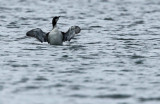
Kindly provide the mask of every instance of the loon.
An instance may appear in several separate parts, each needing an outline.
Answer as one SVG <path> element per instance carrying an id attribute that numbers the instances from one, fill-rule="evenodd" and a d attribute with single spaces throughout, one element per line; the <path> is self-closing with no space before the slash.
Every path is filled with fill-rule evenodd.
<path id="1" fill-rule="evenodd" d="M 52 25 L 53 29 L 49 32 L 48 33 L 44 32 L 39 28 L 33 29 L 27 32 L 26 35 L 31 37 L 35 37 L 37 39 L 41 42 L 47 42 L 51 45 L 63 45 L 63 42 L 70 42 L 71 38 L 72 40 L 76 34 L 80 33 L 81 30 L 79 26 L 71 26 L 68 30 L 67 32 L 63 32 L 58 30 L 57 25 L 57 21 L 58 21 L 60 16 L 57 16 L 53 17 L 52 21 Z"/>

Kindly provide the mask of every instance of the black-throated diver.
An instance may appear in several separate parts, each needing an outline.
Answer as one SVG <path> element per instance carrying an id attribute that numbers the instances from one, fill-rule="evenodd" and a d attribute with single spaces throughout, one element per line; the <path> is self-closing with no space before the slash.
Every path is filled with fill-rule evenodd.
<path id="1" fill-rule="evenodd" d="M 63 45 L 63 42 L 68 41 L 69 43 L 71 39 L 74 38 L 75 34 L 81 33 L 80 32 L 81 30 L 79 26 L 71 26 L 68 30 L 67 32 L 63 32 L 59 31 L 56 25 L 57 25 L 57 22 L 59 18 L 59 16 L 57 16 L 53 18 L 52 21 L 52 25 L 53 29 L 49 32 L 48 33 L 44 32 L 39 28 L 33 29 L 27 32 L 26 35 L 29 36 L 37 38 L 40 42 L 47 42 L 52 45 Z"/>

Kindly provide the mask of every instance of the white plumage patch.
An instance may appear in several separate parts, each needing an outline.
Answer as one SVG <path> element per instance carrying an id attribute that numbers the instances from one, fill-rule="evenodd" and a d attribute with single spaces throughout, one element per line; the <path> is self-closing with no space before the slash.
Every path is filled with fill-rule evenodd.
<path id="1" fill-rule="evenodd" d="M 59 29 L 55 27 L 49 34 L 48 37 L 49 43 L 52 45 L 62 45 L 62 37 L 63 39 L 62 33 L 58 30 Z"/>
<path id="2" fill-rule="evenodd" d="M 64 42 L 63 43 L 64 46 L 69 46 L 70 45 L 70 41 L 66 41 Z"/>

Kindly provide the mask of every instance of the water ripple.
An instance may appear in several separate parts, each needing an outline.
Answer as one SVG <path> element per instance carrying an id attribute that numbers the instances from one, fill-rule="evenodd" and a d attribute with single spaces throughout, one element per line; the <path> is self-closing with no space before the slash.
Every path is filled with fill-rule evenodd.
<path id="1" fill-rule="evenodd" d="M 98 95 L 94 97 L 97 98 L 105 98 L 118 99 L 124 99 L 132 97 L 131 95 L 123 94 L 112 94 L 108 95 Z"/>
<path id="2" fill-rule="evenodd" d="M 79 0 L 74 1 L 70 0 L 39 0 L 35 1 L 29 0 L 1 0 L 0 7 L 0 31 L 1 29 L 0 38 L 0 60 L 0 103 L 5 104 L 11 103 L 14 104 L 66 104 L 79 104 L 83 103 L 90 104 L 97 104 L 101 103 L 108 104 L 150 104 L 155 103 L 159 104 L 159 89 L 160 83 L 159 79 L 160 49 L 160 30 L 159 18 L 160 12 L 159 0 Z M 26 32 L 34 28 L 41 28 L 43 31 L 48 32 L 52 30 L 51 19 L 55 16 L 61 16 L 57 25 L 60 31 L 67 31 L 69 27 L 76 25 L 81 27 L 82 31 L 72 40 L 70 46 L 54 46 L 47 43 L 42 43 L 33 38 L 26 37 Z"/>

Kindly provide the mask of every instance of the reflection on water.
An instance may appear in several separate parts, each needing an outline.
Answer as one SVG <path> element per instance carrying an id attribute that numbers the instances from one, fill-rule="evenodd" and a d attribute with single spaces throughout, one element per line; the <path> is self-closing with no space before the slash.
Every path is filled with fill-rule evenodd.
<path id="1" fill-rule="evenodd" d="M 160 32 L 159 18 L 160 12 L 159 0 L 154 0 L 150 1 L 144 0 L 122 0 L 78 0 L 74 1 L 68 0 L 41 0 L 37 1 L 25 0 L 15 0 L 9 1 L 5 0 L 0 2 L 0 31 L 1 29 L 0 38 L 0 55 L 1 59 L 0 64 L 0 104 L 71 104 L 100 104 L 98 103 L 109 104 L 159 104 L 160 100 L 160 84 L 159 77 L 160 77 L 158 64 L 160 64 L 160 40 L 159 36 Z M 79 25 L 83 30 L 72 41 L 70 46 L 53 46 L 46 43 L 39 43 L 36 39 L 27 37 L 25 35 L 27 31 L 36 28 L 40 28 L 45 31 L 49 31 L 52 29 L 51 20 L 53 16 L 57 16 L 60 15 L 61 17 L 58 23 L 58 28 L 65 32 L 71 25 Z"/>

